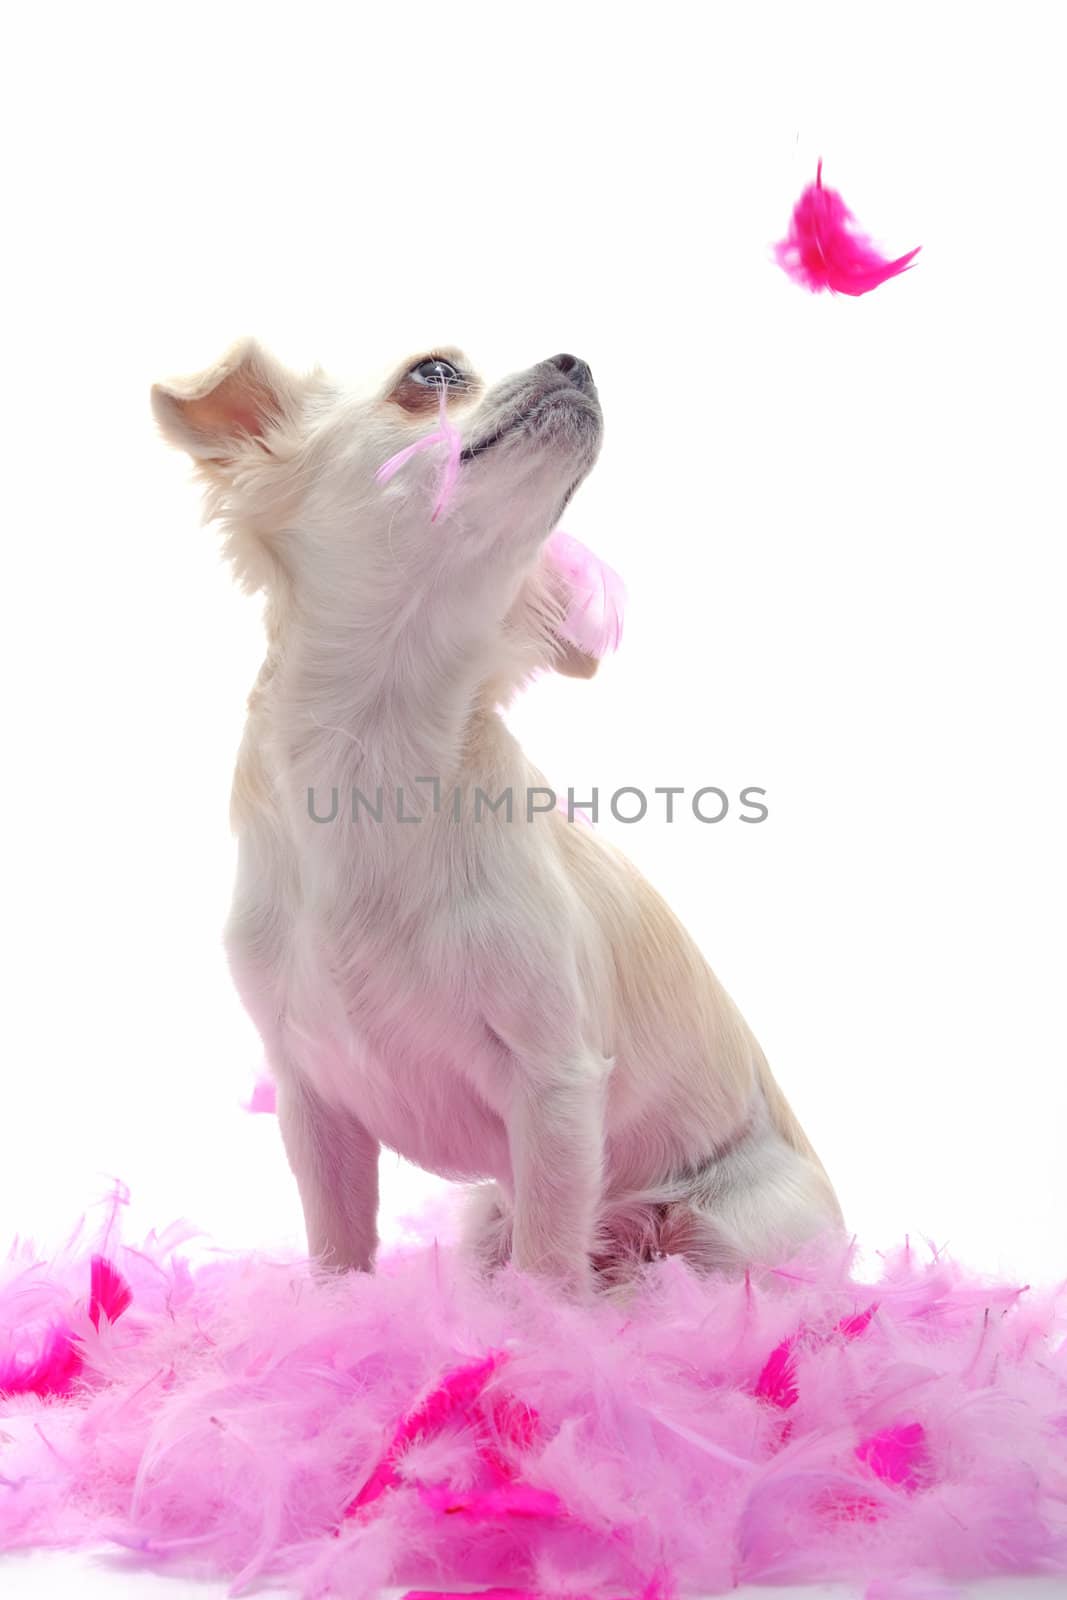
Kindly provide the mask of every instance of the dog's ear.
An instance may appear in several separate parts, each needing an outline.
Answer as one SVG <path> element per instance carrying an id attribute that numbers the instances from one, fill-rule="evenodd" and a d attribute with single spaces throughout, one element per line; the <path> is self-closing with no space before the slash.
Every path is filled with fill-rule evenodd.
<path id="1" fill-rule="evenodd" d="M 233 345 L 215 365 L 189 378 L 153 384 L 150 403 L 164 437 L 199 461 L 223 463 L 236 459 L 250 444 L 269 449 L 270 432 L 296 419 L 300 406 L 303 382 L 251 339 L 244 339 Z"/>

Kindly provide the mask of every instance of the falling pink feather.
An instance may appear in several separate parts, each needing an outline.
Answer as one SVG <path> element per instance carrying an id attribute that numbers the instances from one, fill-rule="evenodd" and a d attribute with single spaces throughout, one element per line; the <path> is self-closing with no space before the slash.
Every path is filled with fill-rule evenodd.
<path id="1" fill-rule="evenodd" d="M 850 296 L 861 296 L 908 269 L 921 246 L 895 259 L 886 258 L 860 230 L 838 191 L 822 186 L 822 160 L 818 161 L 816 182 L 807 186 L 793 210 L 788 236 L 774 247 L 777 262 L 795 282 L 816 293 L 825 289 Z"/>

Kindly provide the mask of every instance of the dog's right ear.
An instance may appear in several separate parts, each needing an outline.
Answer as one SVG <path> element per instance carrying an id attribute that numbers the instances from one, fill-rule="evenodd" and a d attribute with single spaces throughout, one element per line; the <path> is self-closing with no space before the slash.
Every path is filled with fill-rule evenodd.
<path id="1" fill-rule="evenodd" d="M 259 346 L 255 340 L 248 338 L 235 343 L 214 366 L 190 378 L 154 384 L 150 393 L 153 410 L 162 433 L 169 442 L 187 451 L 197 461 L 222 463 L 234 461 L 251 446 L 270 451 L 272 432 L 295 420 L 300 408 L 303 382 Z"/>

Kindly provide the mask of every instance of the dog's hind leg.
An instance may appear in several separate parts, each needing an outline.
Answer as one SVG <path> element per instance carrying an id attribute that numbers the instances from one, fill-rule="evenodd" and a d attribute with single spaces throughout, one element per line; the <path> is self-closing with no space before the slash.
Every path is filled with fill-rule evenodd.
<path id="1" fill-rule="evenodd" d="M 823 1169 L 813 1157 L 792 1147 L 762 1115 L 736 1146 L 693 1175 L 687 1193 L 667 1209 L 659 1240 L 662 1253 L 683 1255 L 696 1269 L 736 1273 L 782 1263 L 819 1237 L 842 1234 L 840 1209 Z"/>
<path id="2" fill-rule="evenodd" d="M 648 1189 L 615 1196 L 605 1204 L 600 1217 L 597 1269 L 602 1281 L 624 1281 L 645 1261 L 666 1255 L 682 1256 L 697 1272 L 734 1276 L 781 1264 L 819 1238 L 842 1238 L 843 1224 L 837 1200 L 818 1159 L 806 1144 L 798 1147 L 778 1125 L 761 1094 L 747 1128 L 733 1144 L 694 1168 L 674 1173 Z"/>

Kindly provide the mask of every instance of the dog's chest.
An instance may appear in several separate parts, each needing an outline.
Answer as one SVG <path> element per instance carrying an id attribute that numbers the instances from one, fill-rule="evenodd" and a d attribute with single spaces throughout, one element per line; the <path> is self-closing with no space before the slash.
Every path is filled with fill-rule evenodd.
<path id="1" fill-rule="evenodd" d="M 470 944 L 488 942 L 479 907 L 471 904 L 470 883 L 477 870 L 459 845 L 455 824 L 442 817 L 396 831 L 363 822 L 310 832 L 284 826 L 244 843 L 237 899 L 227 941 L 241 994 L 267 1042 L 276 1035 L 285 1067 L 302 1075 L 327 1104 L 347 1107 L 382 1144 L 429 1169 L 450 1177 L 508 1176 L 505 1114 L 509 1061 L 481 1017 Z M 484 845 L 486 828 L 467 836 L 471 852 Z M 279 838 L 288 848 L 274 854 Z"/>
<path id="2" fill-rule="evenodd" d="M 308 990 L 292 995 L 287 1027 L 294 1041 L 293 1061 L 324 1100 L 352 1111 L 380 1143 L 425 1168 L 450 1178 L 507 1177 L 507 1148 L 502 1111 L 506 1088 L 502 1064 L 479 1022 L 452 1004 L 425 976 L 419 981 L 415 969 L 405 977 L 400 965 L 368 952 L 364 960 L 348 965 L 343 983 L 327 975 L 325 964 Z"/>
<path id="3" fill-rule="evenodd" d="M 420 1055 L 400 1054 L 390 1062 L 369 1056 L 354 1070 L 346 1090 L 349 1103 L 381 1144 L 427 1170 L 452 1179 L 507 1178 L 510 1169 L 504 1123 L 479 1096 L 453 1062 L 440 1053 L 430 1052 Z"/>

